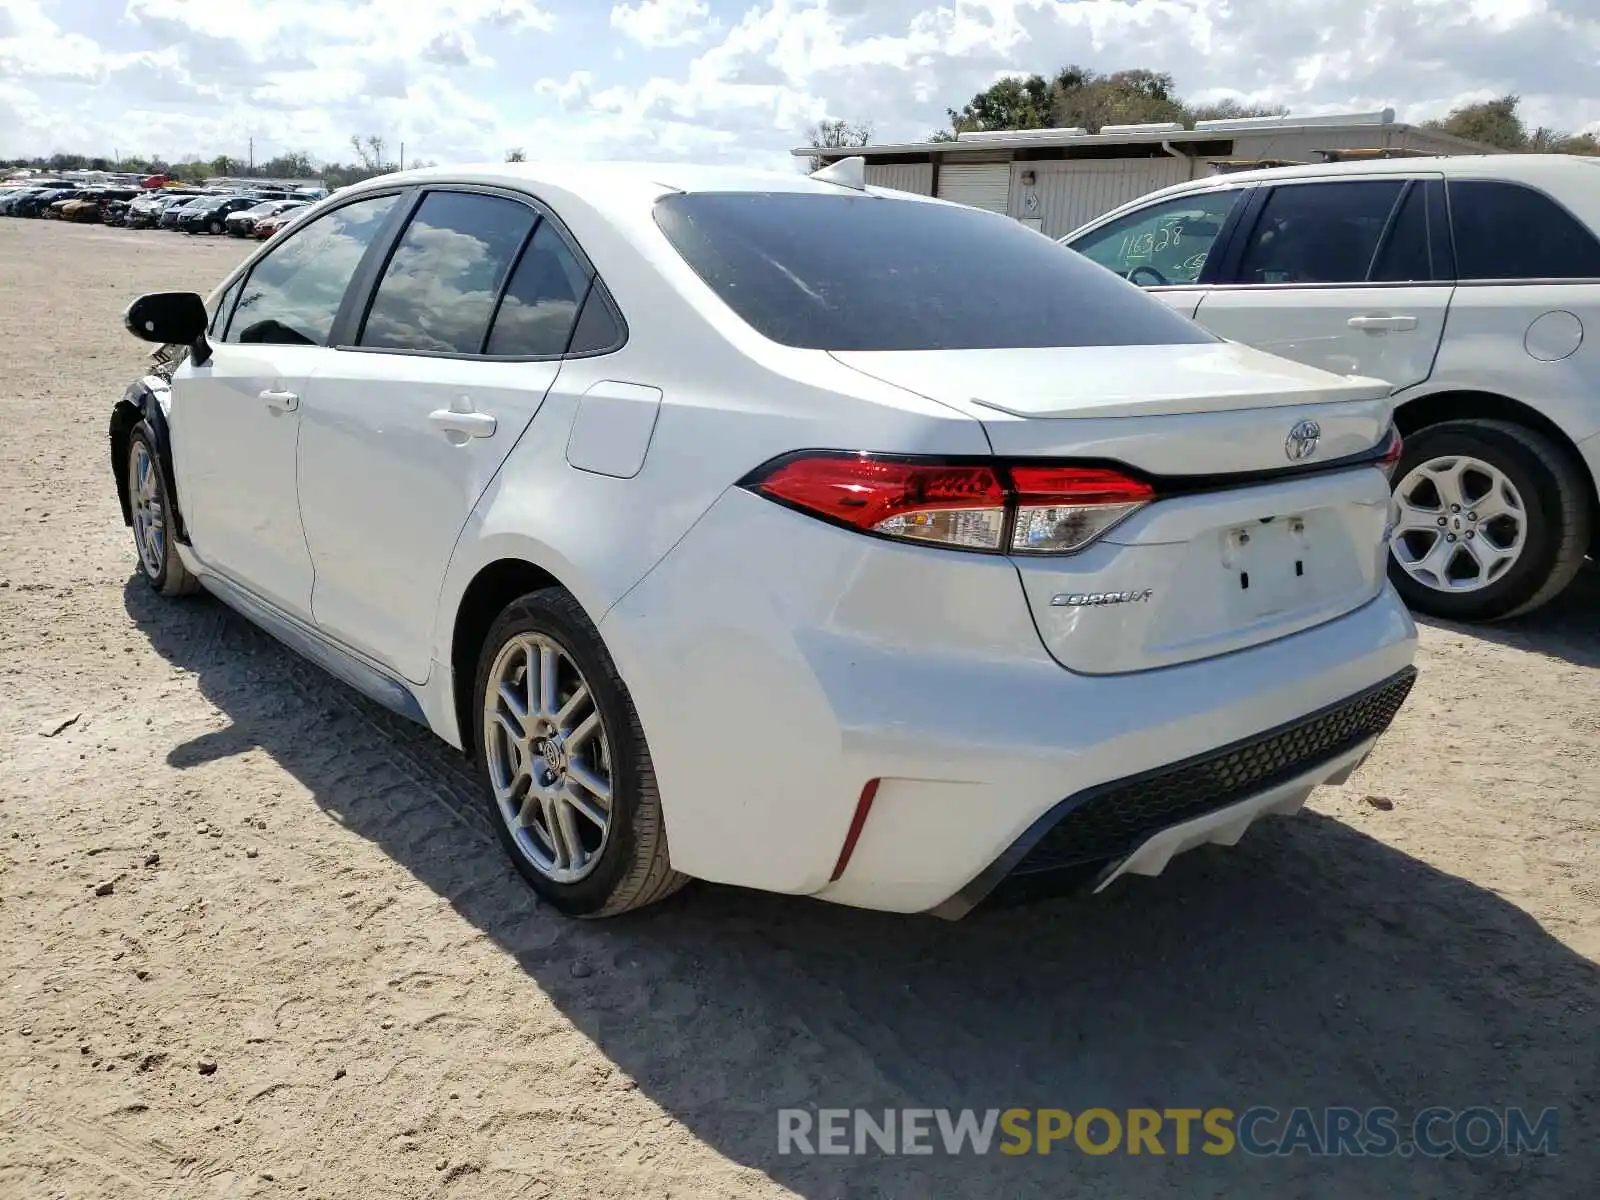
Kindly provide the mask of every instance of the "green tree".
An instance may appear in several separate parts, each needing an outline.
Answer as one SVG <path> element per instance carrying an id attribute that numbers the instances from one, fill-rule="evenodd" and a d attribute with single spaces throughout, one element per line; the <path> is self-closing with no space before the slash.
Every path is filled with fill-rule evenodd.
<path id="1" fill-rule="evenodd" d="M 1462 106 L 1451 111 L 1444 119 L 1427 122 L 1428 127 L 1507 151 L 1526 150 L 1529 139 L 1528 132 L 1518 112 L 1519 96 L 1508 94 L 1488 101 Z"/>
<path id="2" fill-rule="evenodd" d="M 1054 125 L 1066 127 L 1083 127 L 1095 134 L 1106 124 L 1128 124 L 1183 120 L 1187 114 L 1175 94 L 1172 75 L 1141 69 L 1132 69 L 1101 75 L 1085 68 L 1069 66 L 1058 73 L 1051 87 L 1051 118 Z"/>
<path id="3" fill-rule="evenodd" d="M 1230 120 L 1257 117 L 1273 117 L 1286 116 L 1289 111 L 1287 107 L 1279 105 L 1248 105 L 1234 99 L 1224 99 L 1216 102 L 1186 105 L 1188 123 L 1209 120 Z"/>
<path id="4" fill-rule="evenodd" d="M 263 177 L 286 179 L 305 179 L 319 177 L 321 168 L 311 156 L 302 150 L 283 153 L 261 164 L 258 169 Z"/>
<path id="5" fill-rule="evenodd" d="M 1457 107 L 1443 119 L 1426 122 L 1428 127 L 1510 152 L 1555 153 L 1590 155 L 1600 153 L 1600 142 L 1593 134 L 1576 134 L 1541 126 L 1530 132 L 1519 112 L 1520 96 L 1508 94 L 1487 101 Z"/>
<path id="6" fill-rule="evenodd" d="M 507 150 L 505 156 L 505 161 L 509 163 L 521 163 L 527 161 L 527 157 L 523 148 L 519 147 L 515 147 Z"/>
<path id="7" fill-rule="evenodd" d="M 1051 84 L 1038 74 L 1026 76 L 1007 76 L 976 95 L 960 110 L 947 109 L 951 132 L 1034 129 L 1047 127 L 1051 122 Z"/>
<path id="8" fill-rule="evenodd" d="M 1081 126 L 1096 134 L 1106 125 L 1176 121 L 1190 126 L 1197 119 L 1282 115 L 1288 111 L 1280 106 L 1251 106 L 1232 99 L 1203 105 L 1188 105 L 1178 96 L 1172 75 L 1136 67 L 1105 74 L 1076 64 L 1060 68 L 1051 79 L 1038 74 L 1006 77 L 972 98 L 961 110 L 949 109 L 950 128 L 936 132 L 930 140 L 951 140 L 957 132 Z"/>
<path id="9" fill-rule="evenodd" d="M 868 145 L 873 131 L 870 125 L 852 122 L 841 119 L 827 119 L 813 126 L 807 133 L 809 144 L 817 148 L 852 148 Z M 814 155 L 809 161 L 809 169 L 813 171 L 820 169 L 827 161 Z"/>

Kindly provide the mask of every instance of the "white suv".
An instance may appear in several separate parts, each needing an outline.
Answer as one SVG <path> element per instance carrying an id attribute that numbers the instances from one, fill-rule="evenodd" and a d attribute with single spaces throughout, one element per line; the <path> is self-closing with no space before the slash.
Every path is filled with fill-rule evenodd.
<path id="1" fill-rule="evenodd" d="M 1166 188 L 1107 214 L 1061 240 L 1222 336 L 1338 373 L 1378 377 L 1392 384 L 1406 452 L 1396 476 L 1391 577 L 1412 608 L 1454 620 L 1487 620 L 1529 611 L 1555 596 L 1570 582 L 1600 534 L 1600 160 L 1565 156 L 1498 155 L 1375 161 L 1242 172 Z"/>
<path id="2" fill-rule="evenodd" d="M 663 897 L 689 876 L 885 909 L 962 914 L 998 884 L 1159 872 L 1174 853 L 1204 842 L 1233 843 L 1257 816 L 1295 811 L 1315 784 L 1348 776 L 1395 714 L 1411 685 L 1415 626 L 1383 573 L 1389 478 L 1400 449 L 1383 383 L 1335 376 L 1221 340 L 1061 247 L 994 213 L 782 173 L 691 168 L 512 164 L 382 177 L 339 192 L 275 238 L 213 292 L 143 296 L 126 317 L 139 337 L 183 348 L 113 408 L 111 458 L 144 578 L 165 596 L 204 587 L 316 662 L 475 757 L 488 809 L 515 864 L 546 899 L 567 913 L 604 916 Z"/>

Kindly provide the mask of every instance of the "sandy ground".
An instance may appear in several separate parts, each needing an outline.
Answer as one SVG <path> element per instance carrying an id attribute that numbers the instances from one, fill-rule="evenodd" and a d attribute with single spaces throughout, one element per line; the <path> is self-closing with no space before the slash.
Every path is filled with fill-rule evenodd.
<path id="1" fill-rule="evenodd" d="M 0 970 L 0 1194 L 9 1197 L 917 1197 L 940 1196 L 1592 1196 L 1600 1165 L 1600 572 L 1535 618 L 1486 631 L 1425 628 L 1419 687 L 1393 730 L 1349 786 L 1319 792 L 1306 816 L 1258 826 L 1234 852 L 1204 850 L 1101 898 L 982 913 L 956 926 L 701 886 L 645 916 L 600 925 L 571 923 L 538 906 L 503 861 L 456 755 L 421 730 L 390 717 L 210 601 L 160 602 L 138 581 L 108 472 L 105 429 L 110 403 L 140 366 L 142 348 L 119 329 L 119 310 L 140 290 L 209 286 L 247 248 L 240 242 L 0 219 Z M 777 1155 L 779 1106 L 1248 1106 L 1559 1107 L 1557 1158 L 1338 1159 L 1229 1157 L 809 1158 Z"/>

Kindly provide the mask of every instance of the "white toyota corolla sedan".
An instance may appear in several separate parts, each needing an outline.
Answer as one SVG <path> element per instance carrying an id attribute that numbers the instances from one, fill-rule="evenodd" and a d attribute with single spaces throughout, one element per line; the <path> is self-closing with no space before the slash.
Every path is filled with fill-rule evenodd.
<path id="1" fill-rule="evenodd" d="M 1314 786 L 1346 778 L 1393 718 L 1412 684 L 1415 628 L 1385 577 L 1389 473 L 1400 451 L 1384 383 L 1333 375 L 1220 340 L 1100 267 L 1000 215 L 862 186 L 847 163 L 834 180 L 680 165 L 499 165 L 392 174 L 338 192 L 272 240 L 210 294 L 149 294 L 130 306 L 128 328 L 166 349 L 114 409 L 109 433 L 117 483 L 144 577 L 164 596 L 206 589 L 327 670 L 474 756 L 504 846 L 530 884 L 562 912 L 601 917 L 661 899 L 692 877 L 896 911 L 959 916 L 996 889 L 1105 885 L 1122 873 L 1156 874 L 1176 852 L 1206 842 L 1233 843 L 1258 816 L 1296 811 Z"/>

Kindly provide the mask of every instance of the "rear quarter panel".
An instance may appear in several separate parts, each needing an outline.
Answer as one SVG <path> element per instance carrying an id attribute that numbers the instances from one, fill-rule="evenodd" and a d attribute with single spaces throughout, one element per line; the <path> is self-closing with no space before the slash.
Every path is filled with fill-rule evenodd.
<path id="1" fill-rule="evenodd" d="M 1396 394 L 1397 405 L 1443 392 L 1468 391 L 1494 393 L 1526 404 L 1547 416 L 1576 444 L 1600 432 L 1600 282 L 1460 284 L 1456 288 L 1433 373 L 1426 382 Z"/>

